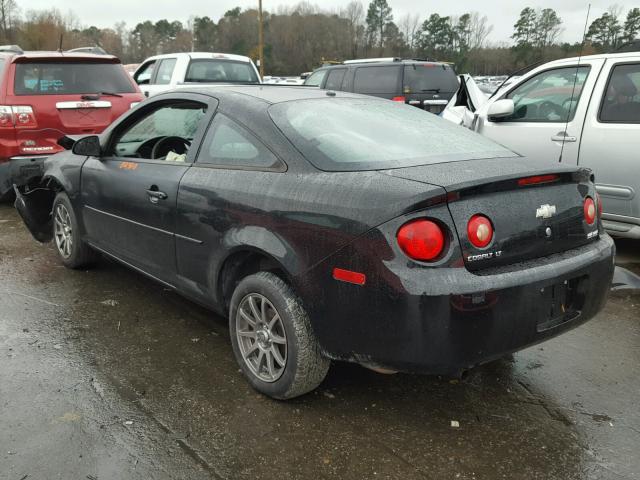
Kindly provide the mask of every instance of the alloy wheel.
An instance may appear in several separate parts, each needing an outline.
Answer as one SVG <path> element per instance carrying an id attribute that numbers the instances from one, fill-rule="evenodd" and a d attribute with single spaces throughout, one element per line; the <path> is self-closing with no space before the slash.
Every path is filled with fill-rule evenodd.
<path id="1" fill-rule="evenodd" d="M 56 205 L 54 212 L 54 236 L 56 245 L 59 252 L 64 258 L 70 258 L 72 251 L 73 241 L 72 237 L 73 233 L 69 211 L 64 204 L 60 203 Z"/>
<path id="2" fill-rule="evenodd" d="M 237 340 L 241 355 L 251 372 L 262 381 L 270 383 L 274 382 L 281 377 L 285 369 L 287 358 L 287 349 L 286 334 L 283 322 L 279 314 L 271 302 L 263 295 L 256 293 L 250 293 L 243 298 L 239 305 L 235 319 Z"/>

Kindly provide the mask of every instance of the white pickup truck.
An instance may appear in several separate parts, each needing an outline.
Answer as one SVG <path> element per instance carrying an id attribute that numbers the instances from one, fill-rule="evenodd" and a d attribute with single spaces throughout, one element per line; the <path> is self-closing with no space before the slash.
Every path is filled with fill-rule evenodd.
<path id="1" fill-rule="evenodd" d="M 488 100 L 468 76 L 463 77 L 460 89 L 442 114 L 444 118 L 466 126 L 533 160 L 552 160 L 589 167 L 594 171 L 598 191 L 603 201 L 603 222 L 606 229 L 613 235 L 640 239 L 640 52 L 630 52 L 587 56 L 557 60 L 537 67 L 506 87 L 502 87 Z"/>
<path id="2" fill-rule="evenodd" d="M 252 60 L 248 57 L 232 54 L 201 52 L 190 52 L 159 55 L 147 58 L 136 70 L 133 77 L 142 92 L 148 97 L 169 90 L 198 85 L 261 84 L 261 79 L 258 71 Z"/>

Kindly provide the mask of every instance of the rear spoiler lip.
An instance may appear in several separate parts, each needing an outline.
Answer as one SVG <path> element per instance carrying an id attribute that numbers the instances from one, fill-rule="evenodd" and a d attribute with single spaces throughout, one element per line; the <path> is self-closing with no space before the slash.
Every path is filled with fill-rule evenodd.
<path id="1" fill-rule="evenodd" d="M 442 184 L 427 177 L 417 178 L 399 171 L 404 169 L 396 169 L 380 170 L 379 173 L 442 188 L 446 192 L 447 201 L 453 201 L 473 195 L 517 188 L 530 188 L 536 186 L 543 187 L 556 184 L 559 182 L 546 183 L 529 186 L 518 186 L 516 182 L 520 179 L 539 175 L 552 174 L 560 175 L 560 183 L 574 182 L 579 183 L 593 181 L 593 173 L 589 168 L 572 165 L 559 164 L 550 168 L 540 168 L 524 169 L 520 171 L 506 174 L 497 174 L 471 180 L 464 180 L 448 184 Z M 481 159 L 456 162 L 461 163 L 481 161 Z M 405 167 L 407 171 L 413 167 Z"/>

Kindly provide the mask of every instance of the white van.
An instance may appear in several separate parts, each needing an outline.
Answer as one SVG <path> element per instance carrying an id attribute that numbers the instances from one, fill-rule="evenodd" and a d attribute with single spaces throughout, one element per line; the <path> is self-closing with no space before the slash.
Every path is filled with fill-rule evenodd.
<path id="1" fill-rule="evenodd" d="M 468 95 L 458 93 L 448 105 L 442 117 L 465 125 L 523 155 L 535 160 L 550 160 L 589 167 L 594 171 L 598 191 L 603 201 L 603 222 L 606 229 L 613 235 L 640 239 L 640 52 L 595 55 L 557 60 L 537 67 L 507 86 L 501 88 L 490 100 L 474 94 L 477 89 L 468 76 L 462 79 L 461 88 Z"/>
<path id="2" fill-rule="evenodd" d="M 233 54 L 201 52 L 190 52 L 159 55 L 147 58 L 136 70 L 133 77 L 142 92 L 148 97 L 166 91 L 187 86 L 200 85 L 261 84 L 261 79 L 258 71 L 252 60 L 248 57 Z"/>

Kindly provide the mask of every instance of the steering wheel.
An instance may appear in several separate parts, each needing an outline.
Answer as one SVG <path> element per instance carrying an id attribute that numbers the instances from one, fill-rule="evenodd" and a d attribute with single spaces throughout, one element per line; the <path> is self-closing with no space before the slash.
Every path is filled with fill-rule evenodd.
<path id="1" fill-rule="evenodd" d="M 551 115 L 554 114 L 562 118 L 566 115 L 566 111 L 560 106 L 552 102 L 547 100 L 539 104 L 538 109 L 538 115 L 543 118 L 549 120 Z"/>
<path id="2" fill-rule="evenodd" d="M 192 143 L 188 140 L 178 136 L 165 136 L 158 140 L 153 147 L 151 153 L 151 159 L 158 159 L 166 156 L 171 150 L 178 154 L 185 154 Z"/>

